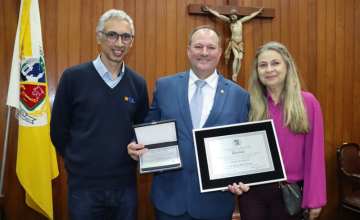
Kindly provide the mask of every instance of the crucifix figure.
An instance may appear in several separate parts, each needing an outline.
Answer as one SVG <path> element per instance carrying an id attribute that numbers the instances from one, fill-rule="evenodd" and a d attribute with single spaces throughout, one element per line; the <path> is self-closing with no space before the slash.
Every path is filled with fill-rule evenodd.
<path id="1" fill-rule="evenodd" d="M 258 11 L 251 14 L 240 19 L 238 14 L 236 10 L 234 9 L 231 10 L 228 17 L 220 14 L 216 11 L 210 9 L 206 6 L 203 6 L 202 9 L 204 11 L 209 12 L 215 16 L 228 23 L 229 23 L 230 29 L 232 33 L 231 38 L 228 38 L 228 46 L 224 54 L 225 58 L 225 63 L 227 64 L 229 60 L 230 56 L 230 51 L 231 49 L 234 55 L 232 80 L 237 83 L 237 76 L 240 70 L 241 64 L 241 60 L 243 56 L 244 50 L 244 44 L 242 38 L 242 23 L 246 22 L 253 18 L 259 14 L 264 12 L 264 9 L 262 8 Z"/>

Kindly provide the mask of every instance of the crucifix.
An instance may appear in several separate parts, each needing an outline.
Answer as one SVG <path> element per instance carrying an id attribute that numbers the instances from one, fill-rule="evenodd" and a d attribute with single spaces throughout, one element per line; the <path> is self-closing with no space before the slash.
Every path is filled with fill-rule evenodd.
<path id="1" fill-rule="evenodd" d="M 244 50 L 244 45 L 242 37 L 242 23 L 243 23 L 255 17 L 255 16 L 262 17 L 270 17 L 270 18 L 275 16 L 275 10 L 270 8 L 243 7 L 227 5 L 223 6 L 219 5 L 211 5 L 189 4 L 189 14 L 211 14 L 228 23 L 232 34 L 231 38 L 228 38 L 228 46 L 224 54 L 225 58 L 225 62 L 227 65 L 230 58 L 230 53 L 232 50 L 234 57 L 232 73 L 232 80 L 237 83 L 237 76 L 240 70 L 241 64 L 241 60 L 243 56 Z M 241 18 L 240 16 L 245 16 Z"/>

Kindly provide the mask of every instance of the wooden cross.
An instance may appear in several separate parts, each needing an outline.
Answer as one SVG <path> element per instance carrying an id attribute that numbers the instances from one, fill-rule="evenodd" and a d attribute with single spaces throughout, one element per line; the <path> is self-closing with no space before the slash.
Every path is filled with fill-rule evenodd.
<path id="1" fill-rule="evenodd" d="M 223 15 L 229 15 L 230 10 L 235 9 L 238 13 L 238 15 L 243 16 L 247 16 L 254 12 L 258 11 L 261 7 L 245 7 L 233 5 L 205 5 L 207 6 L 211 9 L 216 11 Z M 188 6 L 189 14 L 210 14 L 207 12 L 203 12 L 202 7 L 206 4 L 189 4 Z M 274 18 L 275 16 L 275 9 L 271 8 L 264 8 L 264 12 L 261 14 L 257 15 L 257 17 L 268 18 Z"/>
<path id="2" fill-rule="evenodd" d="M 232 79 L 235 82 L 237 82 L 237 76 L 240 71 L 241 65 L 241 60 L 243 56 L 244 52 L 244 45 L 242 37 L 242 19 L 232 22 L 230 15 L 230 11 L 234 8 L 237 12 L 238 16 L 244 16 L 244 22 L 254 17 L 271 18 L 275 17 L 275 9 L 271 8 L 265 8 L 261 14 L 259 7 L 240 7 L 237 0 L 229 0 L 229 5 L 206 5 L 209 12 L 203 11 L 204 4 L 189 4 L 188 9 L 190 14 L 208 14 L 210 13 L 224 21 L 228 22 L 232 33 L 234 28 L 239 31 L 235 31 L 229 39 L 227 48 L 224 53 L 225 59 L 225 63 L 228 64 L 230 57 L 231 50 L 233 52 L 235 59 L 233 60 Z M 230 71 L 231 73 L 231 68 L 229 64 Z"/>

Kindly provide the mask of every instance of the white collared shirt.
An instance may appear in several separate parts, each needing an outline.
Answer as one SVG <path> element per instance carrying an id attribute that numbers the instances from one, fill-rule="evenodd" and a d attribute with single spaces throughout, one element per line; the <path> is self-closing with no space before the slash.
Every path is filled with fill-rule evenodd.
<path id="1" fill-rule="evenodd" d="M 200 128 L 202 128 L 206 121 L 209 115 L 213 105 L 216 91 L 219 77 L 216 70 L 215 70 L 213 74 L 204 80 L 208 83 L 202 88 L 203 98 L 203 105 L 200 124 Z M 195 83 L 199 79 L 190 68 L 189 84 L 188 89 L 188 94 L 189 106 L 191 101 L 192 97 L 195 92 L 197 87 Z"/>
<path id="2" fill-rule="evenodd" d="M 124 74 L 125 69 L 124 62 L 124 60 L 122 64 L 122 68 L 120 72 L 117 77 L 114 80 L 110 77 L 112 77 L 112 75 L 107 69 L 103 63 L 101 59 L 101 54 L 100 54 L 97 59 L 93 61 L 94 66 L 96 70 L 97 70 L 101 77 L 110 88 L 114 88 L 121 80 Z"/>

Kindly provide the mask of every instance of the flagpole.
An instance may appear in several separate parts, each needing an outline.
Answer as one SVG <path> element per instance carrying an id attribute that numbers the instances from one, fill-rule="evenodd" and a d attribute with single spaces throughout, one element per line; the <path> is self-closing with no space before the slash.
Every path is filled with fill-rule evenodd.
<path id="1" fill-rule="evenodd" d="M 0 190 L 0 197 L 4 197 L 3 193 L 3 184 L 4 178 L 5 166 L 6 156 L 7 148 L 8 134 L 10 121 L 11 109 L 13 107 L 9 106 L 8 107 L 7 115 L 6 126 L 4 139 L 3 154 L 2 165 L 1 169 Z"/>

